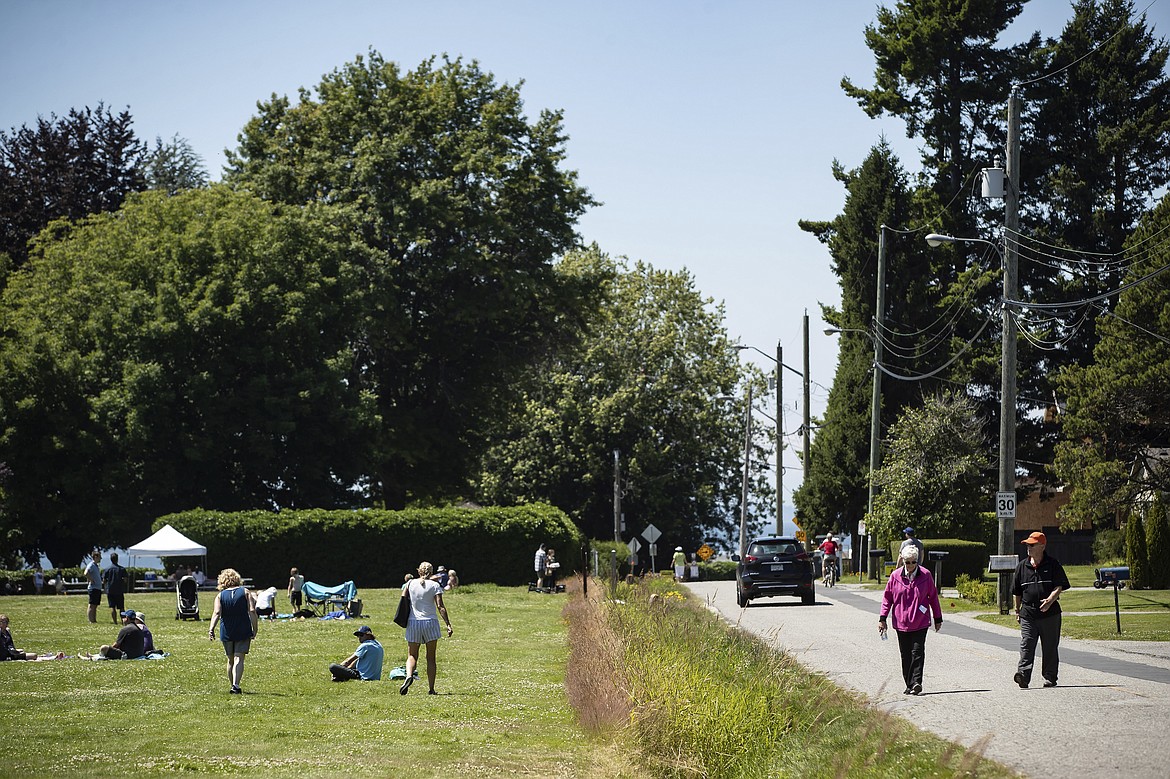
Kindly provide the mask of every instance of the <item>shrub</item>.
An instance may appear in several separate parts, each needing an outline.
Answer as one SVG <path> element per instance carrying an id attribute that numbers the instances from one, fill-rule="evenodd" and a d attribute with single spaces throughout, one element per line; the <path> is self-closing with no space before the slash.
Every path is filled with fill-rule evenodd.
<path id="1" fill-rule="evenodd" d="M 988 565 L 988 546 L 982 542 L 957 539 L 944 538 L 942 539 L 920 539 L 928 556 L 919 562 L 928 567 L 933 573 L 937 566 L 929 557 L 931 551 L 946 551 L 949 555 L 943 560 L 941 580 L 935 583 L 939 587 L 956 585 L 957 578 L 961 573 L 978 580 Z M 893 545 L 892 554 L 885 560 L 896 560 L 900 543 Z"/>
<path id="2" fill-rule="evenodd" d="M 1099 564 L 1106 564 L 1125 558 L 1125 534 L 1122 530 L 1114 529 L 1101 529 L 1095 534 L 1093 544 L 1093 561 Z"/>
<path id="3" fill-rule="evenodd" d="M 960 594 L 964 599 L 987 606 L 995 606 L 997 599 L 997 587 L 993 584 L 983 582 L 979 579 L 972 578 L 966 574 L 959 574 L 956 579 L 955 585 Z"/>
<path id="4" fill-rule="evenodd" d="M 725 581 L 734 580 L 737 566 L 737 563 L 727 560 L 713 560 L 706 562 L 701 562 L 699 566 L 701 579 L 715 581 Z"/>
<path id="5" fill-rule="evenodd" d="M 423 559 L 457 569 L 462 583 L 488 582 L 506 586 L 527 584 L 533 573 L 533 552 L 542 541 L 559 550 L 562 578 L 578 569 L 582 537 L 572 521 L 560 509 L 540 503 L 507 508 L 447 508 L 394 511 L 370 510 L 328 510 L 220 512 L 199 509 L 161 517 L 154 524 L 155 531 L 167 523 L 208 548 L 208 576 L 225 567 L 234 567 L 260 587 L 274 585 L 282 588 L 288 580 L 290 566 L 296 566 L 310 580 L 328 586 L 352 579 L 360 588 L 401 586 L 405 574 L 414 572 Z"/>

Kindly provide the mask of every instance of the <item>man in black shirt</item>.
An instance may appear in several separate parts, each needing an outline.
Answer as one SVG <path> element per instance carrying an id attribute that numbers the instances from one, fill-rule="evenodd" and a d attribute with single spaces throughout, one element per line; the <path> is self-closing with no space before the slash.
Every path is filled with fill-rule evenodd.
<path id="1" fill-rule="evenodd" d="M 107 659 L 135 659 L 145 656 L 145 636 L 136 621 L 136 611 L 128 610 L 121 613 L 123 625 L 113 645 L 105 645 L 101 647 L 100 654 Z"/>
<path id="2" fill-rule="evenodd" d="M 1041 532 L 1034 532 L 1022 542 L 1027 545 L 1028 557 L 1019 563 L 1014 574 L 1012 588 L 1017 618 L 1021 631 L 1020 658 L 1014 680 L 1021 688 L 1028 688 L 1034 666 L 1037 641 L 1042 645 L 1042 673 L 1045 688 L 1057 685 L 1059 659 L 1058 649 L 1061 624 L 1061 609 L 1058 601 L 1060 593 L 1070 585 L 1063 567 L 1056 559 L 1046 554 L 1046 535 Z"/>
<path id="3" fill-rule="evenodd" d="M 111 611 L 112 621 L 117 624 L 119 615 L 125 608 L 124 595 L 127 572 L 125 568 L 119 565 L 119 558 L 117 553 L 111 553 L 111 566 L 104 571 L 103 578 L 109 607 Z"/>

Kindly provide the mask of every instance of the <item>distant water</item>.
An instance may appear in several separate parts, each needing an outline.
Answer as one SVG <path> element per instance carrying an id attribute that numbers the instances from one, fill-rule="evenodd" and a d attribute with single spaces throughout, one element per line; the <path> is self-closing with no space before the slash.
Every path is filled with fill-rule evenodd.
<path id="1" fill-rule="evenodd" d="M 119 556 L 119 563 L 125 567 L 153 568 L 161 570 L 163 566 L 161 558 L 153 556 L 131 556 L 124 548 L 116 547 L 103 551 L 100 565 L 104 569 L 111 564 L 110 555 L 116 552 Z M 54 571 L 56 567 L 47 556 L 41 555 L 40 562 L 43 571 Z M 82 560 L 73 564 L 83 568 L 90 558 L 86 555 Z M 72 567 L 67 564 L 61 567 Z"/>

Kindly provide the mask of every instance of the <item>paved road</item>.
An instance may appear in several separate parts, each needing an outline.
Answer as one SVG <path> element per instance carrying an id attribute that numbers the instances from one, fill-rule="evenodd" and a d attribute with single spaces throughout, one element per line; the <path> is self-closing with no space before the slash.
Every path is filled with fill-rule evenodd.
<path id="1" fill-rule="evenodd" d="M 802 606 L 797 598 L 760 599 L 744 610 L 735 605 L 735 582 L 697 582 L 686 585 L 729 622 L 758 635 L 839 684 L 866 694 L 874 706 L 902 717 L 921 728 L 967 746 L 979 745 L 985 755 L 1035 778 L 1090 776 L 1164 779 L 1170 775 L 1170 642 L 1082 641 L 1062 639 L 1059 687 L 1044 689 L 1037 669 L 1032 687 L 1022 691 L 1012 680 L 1018 658 L 1018 632 L 981 622 L 963 614 L 946 615 L 942 631 L 928 633 L 923 696 L 904 696 L 896 637 L 880 642 L 876 627 L 881 593 L 845 584 L 832 589 L 818 588 L 816 606 Z"/>

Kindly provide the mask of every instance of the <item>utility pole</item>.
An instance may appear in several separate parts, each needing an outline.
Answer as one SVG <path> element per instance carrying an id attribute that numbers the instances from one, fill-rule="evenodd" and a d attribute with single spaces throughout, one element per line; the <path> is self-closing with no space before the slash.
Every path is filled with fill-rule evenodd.
<path id="1" fill-rule="evenodd" d="M 1018 264 L 1017 243 L 1014 238 L 1018 230 L 1020 144 L 1020 105 L 1018 87 L 1014 84 L 1009 94 L 1005 170 L 1005 217 L 1002 326 L 1002 350 L 999 488 L 1000 492 L 1015 492 L 1016 446 L 1017 340 L 1015 320 L 1006 302 L 1017 299 L 1017 274 Z M 1014 554 L 1014 517 L 999 516 L 998 555 Z M 1010 573 L 1000 572 L 998 585 L 999 607 L 1001 615 L 1009 612 L 1011 600 Z"/>
<path id="2" fill-rule="evenodd" d="M 621 531 L 621 497 L 620 474 L 620 449 L 613 450 L 614 466 L 614 490 L 613 499 L 614 521 L 614 540 L 617 544 L 622 542 Z"/>
<path id="3" fill-rule="evenodd" d="M 881 381 L 882 377 L 880 367 L 883 357 L 881 331 L 884 322 L 886 251 L 885 237 L 886 227 L 883 223 L 879 228 L 879 235 L 873 341 L 874 355 L 871 407 L 869 474 L 867 513 L 867 520 L 872 516 L 876 485 L 874 477 L 880 464 L 880 437 Z M 878 579 L 876 567 L 869 564 L 868 553 L 865 562 L 870 579 Z M 876 546 L 876 535 L 871 531 L 868 535 L 867 553 Z"/>
<path id="4" fill-rule="evenodd" d="M 809 316 L 806 309 L 803 320 L 803 344 L 804 348 L 803 361 L 803 453 L 802 474 L 803 478 L 807 479 L 809 472 L 811 460 L 810 452 L 811 434 L 810 401 L 810 377 L 809 334 Z"/>
<path id="5" fill-rule="evenodd" d="M 783 367 L 782 354 L 782 344 L 778 341 L 776 349 L 776 417 L 777 444 L 776 455 L 776 526 L 775 535 L 780 537 L 783 533 L 783 451 L 784 443 L 783 439 L 782 374 Z"/>
<path id="6" fill-rule="evenodd" d="M 752 387 L 749 379 L 747 386 L 745 413 L 745 426 L 744 467 L 742 485 L 741 508 L 741 517 L 739 537 L 739 553 L 741 560 L 746 553 L 746 533 L 748 518 L 749 477 L 751 442 Z"/>

